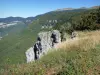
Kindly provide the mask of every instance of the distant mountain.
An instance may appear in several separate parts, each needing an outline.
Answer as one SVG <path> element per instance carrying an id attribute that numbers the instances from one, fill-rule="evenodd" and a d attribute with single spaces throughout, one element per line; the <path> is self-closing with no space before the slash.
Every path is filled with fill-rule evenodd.
<path id="1" fill-rule="evenodd" d="M 80 7 L 82 8 L 78 8 L 81 9 L 89 9 L 85 7 Z"/>
<path id="2" fill-rule="evenodd" d="M 85 7 L 75 8 L 63 8 L 55 10 L 56 11 L 63 11 L 70 10 L 81 9 L 96 9 L 100 7 L 98 6 L 94 6 L 89 8 Z"/>
<path id="3" fill-rule="evenodd" d="M 15 21 L 20 21 L 25 23 L 30 22 L 32 22 L 34 19 L 34 17 L 22 18 L 24 17 L 8 17 L 6 18 L 0 18 L 0 22 L 9 23 Z"/>
<path id="4" fill-rule="evenodd" d="M 54 11 L 59 11 L 70 10 L 74 10 L 74 8 L 61 8 L 63 9 L 58 9 Z"/>
<path id="5" fill-rule="evenodd" d="M 94 6 L 92 7 L 90 8 L 92 9 L 98 9 L 100 6 Z"/>
<path id="6" fill-rule="evenodd" d="M 84 9 L 88 9 L 86 7 L 82 7 L 80 8 L 63 8 L 55 10 L 56 11 L 63 11 L 74 10 Z"/>

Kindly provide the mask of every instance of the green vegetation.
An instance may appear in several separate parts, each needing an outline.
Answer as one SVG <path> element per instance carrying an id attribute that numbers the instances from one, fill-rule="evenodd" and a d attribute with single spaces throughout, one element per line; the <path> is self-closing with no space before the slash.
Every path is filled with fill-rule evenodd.
<path id="1" fill-rule="evenodd" d="M 66 21 L 66 15 L 64 18 L 62 15 L 60 20 L 62 20 L 58 22 L 54 27 L 54 29 L 57 29 L 61 31 L 63 30 L 64 31 L 70 33 L 74 30 L 93 30 L 100 29 L 100 22 L 99 24 L 100 20 L 100 7 L 97 9 L 93 9 L 81 12 L 76 12 L 78 13 L 72 12 L 75 14 L 71 15 Z"/>
<path id="2" fill-rule="evenodd" d="M 28 27 L 24 28 L 25 29 L 17 32 L 18 33 L 13 33 L 13 32 L 7 36 L 6 36 L 1 40 L 0 41 L 0 67 L 4 67 L 11 64 L 15 64 L 22 63 L 26 62 L 26 58 L 25 54 L 26 50 L 32 46 L 33 46 L 34 43 L 36 39 L 37 35 L 37 33 L 41 30 L 38 29 L 38 25 L 34 25 L 34 27 L 37 29 L 32 30 Z M 20 25 L 19 27 L 21 27 Z"/>
<path id="3" fill-rule="evenodd" d="M 98 9 L 94 10 L 90 11 L 92 12 L 89 12 L 85 13 L 87 12 L 81 13 L 83 14 L 76 17 L 75 16 L 72 20 L 72 25 L 75 30 L 93 30 L 100 29 L 100 22 L 99 24 L 100 18 L 100 6 Z"/>
<path id="4" fill-rule="evenodd" d="M 90 32 L 78 32 L 79 34 L 79 38 L 75 40 L 69 40 L 69 43 L 68 41 L 64 43 L 63 41 L 62 46 L 62 48 L 53 51 L 48 53 L 48 54 L 44 56 L 39 60 L 36 61 L 32 63 L 26 64 L 22 64 L 6 66 L 5 68 L 0 70 L 0 72 L 2 75 L 5 74 L 12 75 L 10 74 L 19 75 L 99 75 L 100 73 L 100 58 L 99 60 L 100 56 L 100 31 L 94 31 Z M 92 40 L 94 41 L 91 41 Z"/>

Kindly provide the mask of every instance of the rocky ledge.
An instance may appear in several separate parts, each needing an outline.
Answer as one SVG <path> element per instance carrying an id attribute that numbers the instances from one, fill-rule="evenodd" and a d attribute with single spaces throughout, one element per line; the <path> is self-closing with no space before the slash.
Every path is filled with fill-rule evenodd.
<path id="1" fill-rule="evenodd" d="M 55 43 L 56 44 L 61 42 L 61 35 L 59 31 L 58 30 L 54 30 L 52 31 L 44 32 L 40 32 L 38 35 L 36 43 L 32 46 L 34 47 L 31 47 L 25 52 L 27 60 L 27 63 L 31 62 L 35 60 L 39 59 L 49 51 L 50 49 L 55 47 Z"/>

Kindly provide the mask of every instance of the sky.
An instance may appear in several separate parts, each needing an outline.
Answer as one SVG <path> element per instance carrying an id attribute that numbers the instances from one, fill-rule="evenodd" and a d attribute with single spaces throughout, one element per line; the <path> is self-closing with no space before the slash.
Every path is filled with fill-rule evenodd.
<path id="1" fill-rule="evenodd" d="M 30 17 L 34 16 L 33 17 L 37 15 L 45 13 L 51 11 L 62 8 L 70 8 L 68 7 L 75 8 L 86 7 L 99 6 L 100 4 L 100 0 L 0 0 L 0 18 L 3 18 L 11 16 L 16 17 Z"/>

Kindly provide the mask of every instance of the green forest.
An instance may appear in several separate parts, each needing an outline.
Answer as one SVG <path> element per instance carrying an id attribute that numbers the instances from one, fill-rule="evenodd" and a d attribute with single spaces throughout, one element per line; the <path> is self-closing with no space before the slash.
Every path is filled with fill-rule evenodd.
<path id="1" fill-rule="evenodd" d="M 74 12 L 74 15 L 70 16 L 70 18 L 69 19 L 65 19 L 69 17 L 64 16 L 63 16 L 59 19 L 62 20 L 58 22 L 54 27 L 56 29 L 60 30 L 61 31 L 72 32 L 74 30 L 95 30 L 100 29 L 100 6 L 98 9 L 94 9 L 85 11 L 80 13 L 81 12 L 79 12 L 78 16 L 76 12 L 76 15 Z"/>

